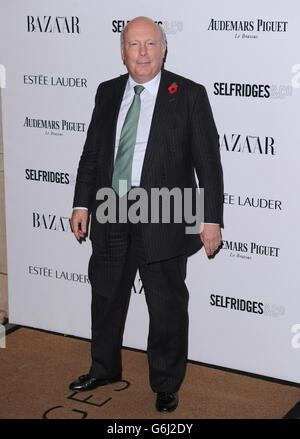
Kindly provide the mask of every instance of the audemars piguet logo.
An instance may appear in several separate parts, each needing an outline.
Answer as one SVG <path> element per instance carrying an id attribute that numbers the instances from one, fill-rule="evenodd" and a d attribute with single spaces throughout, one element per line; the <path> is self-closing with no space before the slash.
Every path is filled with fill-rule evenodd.
<path id="1" fill-rule="evenodd" d="M 221 249 L 227 251 L 227 254 L 231 257 L 246 259 L 252 259 L 253 256 L 266 256 L 274 258 L 278 258 L 280 253 L 280 248 L 276 246 L 264 243 L 254 242 L 255 241 L 247 242 L 235 241 L 223 239 L 222 242 Z"/>
<path id="2" fill-rule="evenodd" d="M 27 15 L 27 32 L 51 33 L 66 34 L 80 34 L 79 17 L 75 16 L 68 17 L 64 16 L 35 16 Z"/>
<path id="3" fill-rule="evenodd" d="M 207 29 L 208 31 L 231 32 L 235 32 L 234 37 L 237 38 L 242 38 L 257 39 L 260 33 L 283 33 L 287 32 L 288 28 L 288 21 L 282 20 L 267 20 L 263 19 L 249 20 L 223 20 L 211 18 Z"/>
<path id="4" fill-rule="evenodd" d="M 40 129 L 44 130 L 45 134 L 50 135 L 48 134 L 62 135 L 66 132 L 71 132 L 75 133 L 80 132 L 85 132 L 85 123 L 81 122 L 68 121 L 64 119 L 60 120 L 42 119 L 38 119 L 34 118 L 26 117 L 23 124 L 23 127 L 28 128 Z"/>

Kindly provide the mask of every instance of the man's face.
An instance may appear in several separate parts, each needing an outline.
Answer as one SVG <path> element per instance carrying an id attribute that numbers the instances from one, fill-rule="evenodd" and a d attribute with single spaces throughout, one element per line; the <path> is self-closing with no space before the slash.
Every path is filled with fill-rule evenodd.
<path id="1" fill-rule="evenodd" d="M 129 23 L 124 34 L 124 46 L 121 50 L 122 58 L 129 72 L 135 81 L 139 83 L 143 83 L 149 81 L 154 78 L 161 69 L 166 49 L 166 46 L 161 47 L 160 32 L 149 20 L 143 19 L 138 19 Z"/>

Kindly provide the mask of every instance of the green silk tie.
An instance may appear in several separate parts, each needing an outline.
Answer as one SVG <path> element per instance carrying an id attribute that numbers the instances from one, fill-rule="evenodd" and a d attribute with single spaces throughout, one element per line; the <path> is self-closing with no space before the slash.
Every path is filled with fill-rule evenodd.
<path id="1" fill-rule="evenodd" d="M 131 186 L 132 172 L 132 165 L 134 150 L 136 142 L 137 129 L 140 111 L 140 107 L 141 103 L 140 99 L 140 95 L 145 88 L 139 84 L 134 87 L 135 95 L 133 101 L 127 113 L 121 132 L 119 144 L 115 161 L 112 182 L 112 187 L 119 195 L 121 197 L 130 190 Z M 123 182 L 119 192 L 119 180 L 123 180 Z M 125 185 L 125 180 L 127 183 L 127 188 Z"/>

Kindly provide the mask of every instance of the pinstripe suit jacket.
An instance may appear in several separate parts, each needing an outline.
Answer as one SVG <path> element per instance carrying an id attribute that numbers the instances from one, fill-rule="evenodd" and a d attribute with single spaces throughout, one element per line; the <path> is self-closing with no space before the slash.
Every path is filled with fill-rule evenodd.
<path id="1" fill-rule="evenodd" d="M 153 188 L 196 188 L 195 170 L 200 188 L 204 188 L 204 222 L 219 223 L 223 228 L 223 178 L 219 147 L 219 139 L 205 88 L 202 85 L 163 69 L 152 120 L 143 166 L 140 185 L 148 192 Z M 95 105 L 78 168 L 73 205 L 90 208 L 91 216 L 90 238 L 105 245 L 110 224 L 98 224 L 95 215 L 98 203 L 95 196 L 98 189 L 105 187 L 111 187 L 113 168 L 116 127 L 118 115 L 128 77 L 128 73 L 117 78 L 101 83 L 96 94 Z M 152 262 L 166 259 L 183 254 L 191 254 L 200 249 L 202 245 L 199 234 L 186 234 L 184 220 L 182 223 L 142 223 L 142 231 L 147 261 Z M 173 82 L 178 85 L 176 93 L 170 93 L 168 89 Z"/>

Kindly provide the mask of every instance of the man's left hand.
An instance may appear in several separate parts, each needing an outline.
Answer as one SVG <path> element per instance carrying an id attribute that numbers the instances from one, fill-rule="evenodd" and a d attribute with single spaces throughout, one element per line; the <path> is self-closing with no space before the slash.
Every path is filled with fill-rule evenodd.
<path id="1" fill-rule="evenodd" d="M 200 237 L 205 249 L 207 256 L 211 256 L 214 254 L 221 244 L 221 230 L 219 225 L 217 224 L 203 224 L 203 226 L 202 230 L 200 234 Z"/>

